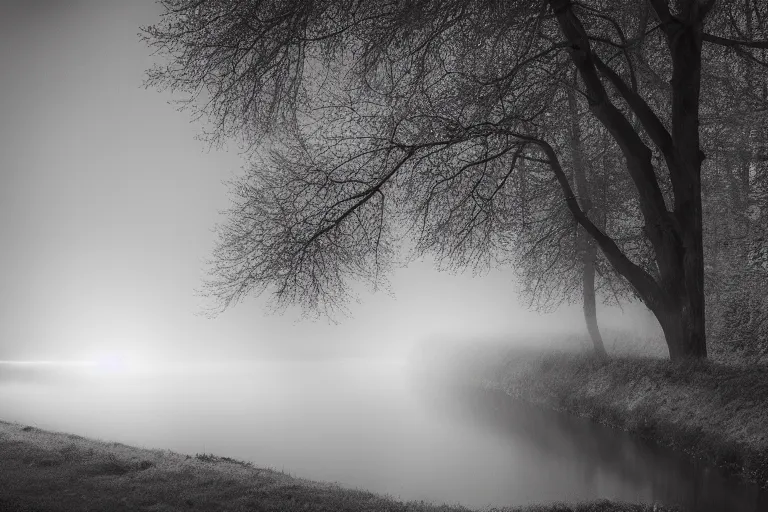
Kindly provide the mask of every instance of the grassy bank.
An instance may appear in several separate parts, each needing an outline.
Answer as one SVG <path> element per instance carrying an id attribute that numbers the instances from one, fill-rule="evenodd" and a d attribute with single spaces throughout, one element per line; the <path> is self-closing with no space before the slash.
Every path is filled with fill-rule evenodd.
<path id="1" fill-rule="evenodd" d="M 462 380 L 503 391 L 512 396 L 539 405 L 590 418 L 606 425 L 624 430 L 666 446 L 680 450 L 764 487 L 768 487 L 768 367 L 759 365 L 743 366 L 703 362 L 690 365 L 680 365 L 658 358 L 624 357 L 602 361 L 588 354 L 570 353 L 550 353 L 486 347 L 453 354 L 449 368 Z"/>
<path id="2" fill-rule="evenodd" d="M 192 457 L 167 451 L 141 449 L 117 443 L 109 443 L 0 421 L 0 510 L 7 512 L 141 511 L 164 512 L 198 510 L 209 511 L 323 511 L 456 512 L 469 510 L 461 507 L 413 502 L 405 503 L 365 491 L 345 489 L 335 485 L 308 481 L 232 459 L 203 454 Z M 564 512 L 656 511 L 661 509 L 648 506 L 599 502 L 579 505 L 558 505 L 506 510 Z"/>

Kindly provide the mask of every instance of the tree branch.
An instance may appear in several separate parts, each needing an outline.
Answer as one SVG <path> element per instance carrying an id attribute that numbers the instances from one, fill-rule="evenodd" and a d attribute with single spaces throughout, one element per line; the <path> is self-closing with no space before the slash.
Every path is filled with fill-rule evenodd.
<path id="1" fill-rule="evenodd" d="M 760 41 L 742 41 L 720 37 L 711 34 L 703 33 L 702 36 L 703 40 L 715 44 L 731 48 L 738 47 L 744 47 L 762 49 L 768 49 L 768 40 Z"/>
<path id="2" fill-rule="evenodd" d="M 375 195 L 388 180 L 394 176 L 397 172 L 407 161 L 415 153 L 415 149 L 411 149 L 406 154 L 393 168 L 391 171 L 370 188 L 346 199 L 360 198 L 357 202 L 332 221 L 330 224 L 314 233 L 303 245 L 302 250 L 303 250 L 324 234 L 340 225 L 344 219 L 353 213 Z"/>
<path id="3" fill-rule="evenodd" d="M 595 116 L 607 129 L 621 149 L 626 160 L 627 168 L 640 197 L 640 207 L 647 225 L 652 227 L 649 237 L 658 255 L 664 252 L 667 243 L 668 229 L 674 229 L 670 214 L 666 208 L 663 196 L 651 162 L 651 151 L 641 138 L 621 111 L 612 103 L 596 70 L 595 55 L 590 46 L 587 34 L 579 19 L 573 12 L 571 3 L 567 0 L 549 0 L 559 22 L 562 33 L 572 44 L 571 57 L 584 82 L 591 110 Z"/>
<path id="4" fill-rule="evenodd" d="M 679 167 L 677 160 L 677 155 L 674 149 L 673 140 L 671 135 L 659 118 L 643 98 L 629 87 L 619 75 L 595 54 L 592 54 L 593 59 L 598 70 L 610 81 L 625 100 L 642 124 L 646 132 L 653 142 L 660 150 L 665 159 L 673 186 L 677 187 L 681 186 L 681 177 L 678 171 Z"/>
<path id="5" fill-rule="evenodd" d="M 654 301 L 658 301 L 661 293 L 659 286 L 650 274 L 629 259 L 616 244 L 614 240 L 602 231 L 594 224 L 580 207 L 557 156 L 555 151 L 550 144 L 543 140 L 521 134 L 515 134 L 518 138 L 531 142 L 539 146 L 548 158 L 550 166 L 553 171 L 562 190 L 567 205 L 570 211 L 579 224 L 589 233 L 598 244 L 605 255 L 620 274 L 624 276 L 630 283 L 642 296 L 651 297 Z"/>

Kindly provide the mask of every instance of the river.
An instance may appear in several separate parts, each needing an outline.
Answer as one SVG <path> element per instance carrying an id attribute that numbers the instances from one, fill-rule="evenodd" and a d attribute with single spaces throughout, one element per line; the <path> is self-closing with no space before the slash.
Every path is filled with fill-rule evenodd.
<path id="1" fill-rule="evenodd" d="M 366 489 L 404 500 L 423 500 L 474 507 L 523 505 L 544 502 L 607 499 L 680 505 L 684 510 L 750 512 L 768 510 L 768 494 L 754 486 L 742 485 L 674 453 L 584 420 L 519 404 L 501 393 L 475 390 L 437 390 L 414 380 L 405 363 L 346 360 L 321 362 L 250 362 L 188 365 L 172 364 L 147 370 L 101 369 L 78 367 L 0 365 L 0 419 L 149 448 L 163 448 L 189 454 L 208 453 L 240 459 L 309 479 L 338 482 L 341 486 Z"/>

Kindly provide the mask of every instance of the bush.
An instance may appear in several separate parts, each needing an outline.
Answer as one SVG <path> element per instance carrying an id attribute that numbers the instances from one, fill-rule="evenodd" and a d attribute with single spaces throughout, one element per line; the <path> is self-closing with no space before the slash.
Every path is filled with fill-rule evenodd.
<path id="1" fill-rule="evenodd" d="M 745 287 L 739 294 L 734 293 L 724 297 L 718 302 L 709 305 L 708 318 L 708 330 L 710 334 L 712 354 L 715 359 L 737 359 L 741 362 L 748 363 L 768 362 L 768 298 L 753 287 L 749 288 Z"/>

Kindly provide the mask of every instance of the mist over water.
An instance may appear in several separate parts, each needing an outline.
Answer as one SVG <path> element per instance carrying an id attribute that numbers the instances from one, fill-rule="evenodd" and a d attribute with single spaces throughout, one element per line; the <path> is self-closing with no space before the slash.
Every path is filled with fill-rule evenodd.
<path id="1" fill-rule="evenodd" d="M 5 420 L 150 448 L 169 449 L 187 454 L 208 453 L 240 459 L 314 480 L 334 481 L 346 487 L 366 489 L 404 499 L 463 504 L 472 507 L 522 505 L 535 502 L 610 499 L 694 503 L 704 499 L 717 505 L 728 504 L 730 510 L 756 510 L 757 494 L 734 496 L 727 481 L 710 476 L 705 482 L 695 468 L 670 462 L 670 457 L 643 446 L 622 434 L 579 421 L 519 406 L 493 395 L 434 389 L 414 377 L 407 362 L 351 359 L 326 361 L 249 361 L 202 364 L 169 364 L 150 367 L 95 365 L 0 365 L 0 406 Z"/>
<path id="2" fill-rule="evenodd" d="M 168 65 L 136 36 L 137 28 L 159 23 L 163 7 L 151 1 L 29 2 L 12 0 L 1 3 L 0 38 L 8 51 L 0 53 L 0 105 L 7 128 L 0 139 L 3 185 L 0 189 L 0 237 L 9 249 L 0 253 L 3 281 L 0 360 L 53 359 L 44 364 L 0 362 L 0 420 L 150 448 L 233 457 L 315 480 L 332 481 L 409 500 L 457 503 L 472 507 L 522 505 L 539 502 L 609 499 L 683 504 L 689 511 L 768 511 L 768 494 L 734 483 L 679 456 L 583 420 L 515 404 L 505 395 L 431 386 L 412 373 L 448 352 L 447 338 L 521 337 L 538 350 L 545 350 L 552 333 L 586 333 L 581 303 L 561 308 L 553 315 L 536 315 L 516 271 L 503 265 L 478 274 L 437 272 L 438 260 L 428 257 L 392 271 L 386 293 L 373 294 L 360 282 L 351 287 L 362 300 L 339 325 L 299 321 L 299 312 L 290 308 L 287 315 L 267 315 L 267 297 L 251 297 L 215 320 L 204 318 L 192 290 L 201 288 L 201 263 L 210 258 L 221 211 L 232 206 L 224 182 L 240 177 L 250 165 L 233 140 L 216 149 L 195 139 L 209 128 L 166 104 L 180 96 L 142 87 L 151 64 Z M 622 310 L 598 304 L 597 318 L 610 355 L 669 357 L 658 323 L 642 304 L 628 303 Z M 722 216 L 723 234 L 746 224 L 745 210 L 734 217 Z M 373 360 L 373 356 L 401 357 L 423 340 L 421 350 L 412 362 Z M 603 168 L 624 160 L 601 144 Z M 731 199 L 714 197 L 715 211 L 723 213 Z M 630 219 L 628 211 L 617 211 L 619 226 Z M 201 360 L 196 363 L 159 360 L 177 357 Z M 89 360 L 65 364 L 54 361 L 66 357 Z M 735 124 L 731 133 L 758 133 Z M 211 362 L 216 357 L 243 358 L 237 361 Z M 584 131 L 587 150 L 594 131 Z M 581 348 L 589 350 L 591 342 L 583 335 Z M 729 251 L 712 261 L 728 262 Z M 593 178 L 611 175 L 595 168 Z M 759 170 L 752 161 L 748 178 Z"/>

